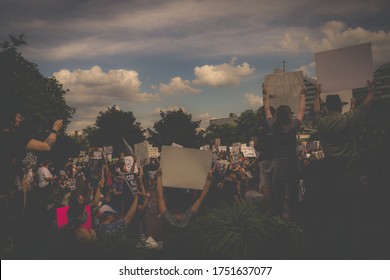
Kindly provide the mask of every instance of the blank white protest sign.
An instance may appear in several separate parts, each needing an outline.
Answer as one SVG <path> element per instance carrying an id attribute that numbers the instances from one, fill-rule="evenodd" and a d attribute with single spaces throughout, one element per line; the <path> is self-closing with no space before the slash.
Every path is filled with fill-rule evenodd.
<path id="1" fill-rule="evenodd" d="M 321 52 L 315 53 L 315 63 L 316 67 L 317 83 L 320 83 L 322 92 L 332 92 L 364 87 L 367 85 L 367 80 L 372 80 L 373 76 L 373 64 L 371 43 L 367 43 L 358 45 Z"/>

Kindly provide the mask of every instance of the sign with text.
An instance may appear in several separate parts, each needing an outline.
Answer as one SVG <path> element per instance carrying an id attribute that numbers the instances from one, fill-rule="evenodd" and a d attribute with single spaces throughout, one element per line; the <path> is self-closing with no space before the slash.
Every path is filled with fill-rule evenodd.
<path id="1" fill-rule="evenodd" d="M 233 143 L 231 149 L 231 155 L 238 155 L 240 151 L 241 143 Z"/>
<path id="2" fill-rule="evenodd" d="M 367 85 L 367 80 L 372 80 L 373 76 L 373 64 L 371 43 L 366 43 L 358 45 L 321 52 L 315 53 L 315 59 L 317 82 L 321 84 L 321 88 L 322 92 L 331 92 L 351 89 L 363 87 Z"/>
<path id="3" fill-rule="evenodd" d="M 150 161 L 149 160 L 149 154 L 148 152 L 149 144 L 147 141 L 143 141 L 145 142 L 139 143 L 134 145 L 135 154 L 137 157 L 137 163 L 140 165 L 138 166 L 143 166 L 147 165 Z"/>
<path id="4" fill-rule="evenodd" d="M 204 151 L 196 149 L 184 148 L 179 149 L 167 146 L 162 147 L 161 155 L 162 181 L 164 186 L 170 187 L 192 189 L 196 189 L 200 190 L 203 189 L 209 170 L 210 171 L 212 159 L 212 151 Z"/>
<path id="5" fill-rule="evenodd" d="M 150 159 L 151 158 L 158 158 L 159 156 L 158 147 L 148 147 L 148 151 Z"/>
<path id="6" fill-rule="evenodd" d="M 127 172 L 131 172 L 131 169 L 134 163 L 134 169 L 134 171 L 132 172 L 138 173 L 138 168 L 136 162 L 135 164 L 134 161 L 134 157 L 130 156 L 126 156 L 128 157 L 124 157 L 125 164 Z"/>
<path id="7" fill-rule="evenodd" d="M 255 158 L 257 157 L 256 152 L 254 148 L 255 147 L 243 147 L 242 150 L 244 156 L 248 158 Z"/>
<path id="8" fill-rule="evenodd" d="M 138 190 L 137 175 L 134 173 L 125 173 L 124 176 L 126 183 L 130 190 L 133 195 L 135 195 L 136 194 Z"/>
<path id="9" fill-rule="evenodd" d="M 112 155 L 113 153 L 113 146 L 103 146 L 103 155 L 108 156 L 108 155 Z"/>
<path id="10" fill-rule="evenodd" d="M 95 180 L 100 180 L 102 173 L 103 163 L 102 159 L 96 159 L 94 158 L 89 160 L 89 163 L 90 177 Z"/>
<path id="11" fill-rule="evenodd" d="M 215 144 L 216 146 L 220 146 L 221 144 L 221 139 L 220 138 L 216 138 L 215 140 Z"/>
<path id="12" fill-rule="evenodd" d="M 271 74 L 265 76 L 265 82 L 267 86 L 268 91 L 271 97 L 277 98 L 282 97 L 299 96 L 302 89 L 304 85 L 303 71 L 297 71 L 293 72 L 283 72 Z"/>

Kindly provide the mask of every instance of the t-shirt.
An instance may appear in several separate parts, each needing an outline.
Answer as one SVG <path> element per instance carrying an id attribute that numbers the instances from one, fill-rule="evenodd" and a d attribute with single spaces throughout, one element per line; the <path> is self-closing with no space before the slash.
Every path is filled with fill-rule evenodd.
<path id="1" fill-rule="evenodd" d="M 8 131 L 0 131 L 0 194 L 5 194 L 12 190 L 16 190 L 16 186 L 14 184 L 16 176 L 22 176 L 22 169 L 21 162 L 24 158 L 26 154 L 26 148 L 25 148 L 31 139 L 20 134 Z"/>
<path id="2" fill-rule="evenodd" d="M 287 125 L 283 125 L 282 129 L 280 131 L 275 128 L 273 119 L 269 118 L 267 121 L 271 129 L 274 143 L 275 151 L 275 159 L 288 159 L 297 157 L 297 152 L 296 135 L 301 125 L 301 121 L 299 119 L 295 119 L 291 120 L 291 123 Z"/>
<path id="3" fill-rule="evenodd" d="M 99 224 L 97 227 L 97 233 L 101 235 L 105 235 L 105 236 L 121 232 L 124 232 L 126 229 L 124 221 L 124 219 L 119 219 L 119 220 L 109 224 Z"/>
<path id="4" fill-rule="evenodd" d="M 259 130 L 258 139 L 258 148 L 260 155 L 260 161 L 265 160 L 270 160 L 274 158 L 274 153 L 275 153 L 273 141 L 270 128 L 269 129 L 268 123 L 264 123 L 264 124 L 260 126 Z"/>
<path id="5" fill-rule="evenodd" d="M 330 112 L 327 114 L 319 113 L 315 113 L 314 118 L 314 122 L 318 130 L 325 156 L 331 157 L 346 158 L 350 157 L 352 155 L 354 146 L 353 136 L 359 122 L 364 119 L 366 107 L 361 105 L 344 114 L 337 112 Z"/>
<path id="6" fill-rule="evenodd" d="M 45 178 L 51 178 L 53 177 L 48 168 L 44 167 L 40 167 L 37 173 L 39 181 L 38 184 L 39 188 L 42 188 L 48 186 L 50 182 L 45 180 Z"/>

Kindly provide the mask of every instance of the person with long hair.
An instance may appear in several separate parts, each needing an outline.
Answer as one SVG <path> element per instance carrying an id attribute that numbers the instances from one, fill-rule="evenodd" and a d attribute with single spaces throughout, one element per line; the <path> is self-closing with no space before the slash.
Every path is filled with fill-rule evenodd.
<path id="1" fill-rule="evenodd" d="M 300 93 L 300 102 L 299 111 L 294 119 L 290 106 L 282 105 L 275 110 L 275 119 L 273 119 L 270 106 L 269 94 L 267 90 L 267 86 L 263 84 L 263 90 L 265 113 L 269 127 L 270 127 L 275 150 L 274 157 L 272 183 L 273 213 L 284 217 L 296 218 L 297 213 L 300 169 L 297 155 L 296 142 L 296 135 L 301 126 L 305 111 L 306 104 L 305 103 L 306 88 L 304 86 Z"/>

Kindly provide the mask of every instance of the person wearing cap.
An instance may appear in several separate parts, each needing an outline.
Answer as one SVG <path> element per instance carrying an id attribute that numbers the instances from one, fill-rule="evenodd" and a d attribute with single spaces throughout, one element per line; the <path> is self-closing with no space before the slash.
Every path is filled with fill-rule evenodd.
<path id="1" fill-rule="evenodd" d="M 133 199 L 131 206 L 124 217 L 120 219 L 118 211 L 114 209 L 108 205 L 104 205 L 99 209 L 98 216 L 100 219 L 100 224 L 96 227 L 97 235 L 106 236 L 120 232 L 126 231 L 126 226 L 130 224 L 134 217 L 136 213 L 138 204 L 138 193 L 135 193 Z"/>
<path id="2" fill-rule="evenodd" d="M 314 101 L 314 123 L 318 131 L 321 144 L 323 148 L 324 158 L 323 167 L 323 180 L 325 184 L 325 193 L 328 203 L 325 210 L 329 218 L 326 222 L 326 227 L 330 231 L 329 235 L 330 245 L 335 244 L 336 247 L 345 243 L 343 239 L 350 239 L 354 226 L 358 224 L 357 220 L 358 192 L 355 185 L 349 179 L 347 181 L 348 165 L 354 153 L 356 144 L 354 140 L 354 136 L 359 125 L 365 119 L 365 114 L 369 107 L 373 99 L 375 90 L 375 79 L 367 83 L 369 91 L 367 95 L 361 104 L 353 108 L 348 112 L 342 114 L 342 107 L 347 103 L 343 103 L 338 95 L 328 95 L 325 102 L 326 108 L 325 112 L 321 112 L 321 102 L 320 98 L 321 88 L 321 84 L 318 85 Z"/>
<path id="3" fill-rule="evenodd" d="M 339 95 L 327 95 L 325 104 L 326 106 L 327 112 L 321 113 L 320 95 L 321 91 L 321 84 L 318 85 L 316 95 L 314 101 L 314 122 L 318 130 L 322 147 L 326 157 L 347 160 L 351 158 L 354 148 L 352 138 L 355 131 L 360 122 L 364 119 L 365 113 L 371 103 L 372 102 L 375 90 L 375 81 L 369 81 L 368 84 L 369 92 L 363 101 L 361 105 L 357 106 L 346 113 L 342 114 L 342 107 L 349 102 L 342 102 Z"/>

